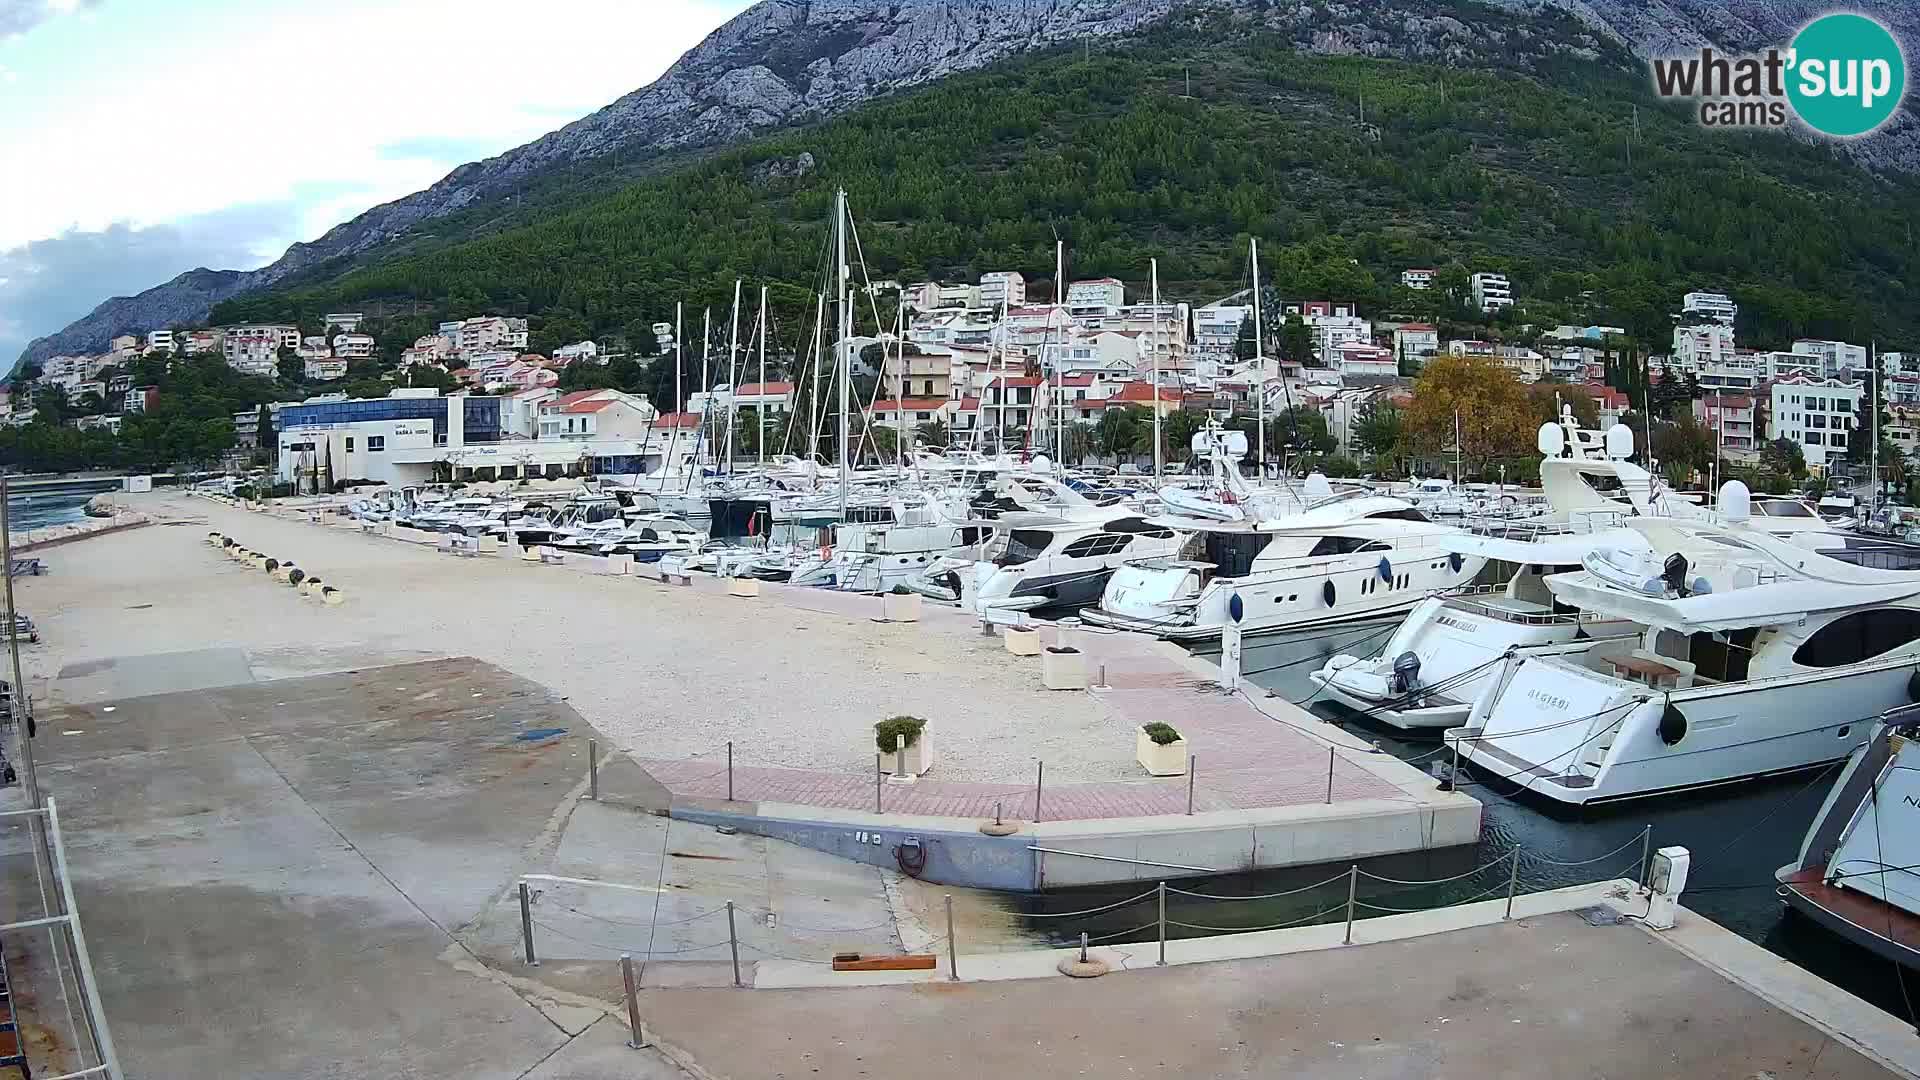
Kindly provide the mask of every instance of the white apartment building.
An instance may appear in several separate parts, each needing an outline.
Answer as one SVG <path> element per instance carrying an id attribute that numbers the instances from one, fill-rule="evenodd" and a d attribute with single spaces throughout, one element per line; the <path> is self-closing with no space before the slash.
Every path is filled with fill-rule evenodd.
<path id="1" fill-rule="evenodd" d="M 1021 273 L 1013 271 L 983 273 L 977 293 L 980 304 L 996 310 L 1003 305 L 1010 308 L 1026 304 L 1026 281 Z"/>
<path id="2" fill-rule="evenodd" d="M 1734 354 L 1736 348 L 1734 331 L 1731 325 L 1713 322 L 1703 324 L 1679 325 L 1674 328 L 1671 354 L 1677 368 L 1693 370 L 1718 358 L 1723 359 Z"/>
<path id="3" fill-rule="evenodd" d="M 1430 288 L 1437 272 L 1430 268 L 1410 268 L 1403 271 L 1401 275 L 1401 283 L 1404 287 L 1415 290 L 1426 290 Z"/>
<path id="4" fill-rule="evenodd" d="M 650 327 L 662 355 L 669 354 L 675 349 L 676 342 L 675 329 L 673 324 L 668 322 L 656 322 Z"/>
<path id="5" fill-rule="evenodd" d="M 1231 356 L 1245 323 L 1252 315 L 1252 307 L 1216 303 L 1195 310 L 1193 314 L 1194 336 L 1194 351 L 1199 355 L 1218 358 Z"/>
<path id="6" fill-rule="evenodd" d="M 1481 311 L 1489 313 L 1513 306 L 1514 300 L 1511 283 L 1505 274 L 1482 272 L 1473 274 L 1470 279 L 1473 302 Z"/>
<path id="7" fill-rule="evenodd" d="M 1709 361 L 1701 363 L 1693 373 L 1698 383 L 1704 391 L 1710 394 L 1735 393 L 1752 393 L 1762 380 L 1756 353 L 1734 353 L 1724 357 L 1717 362 Z"/>
<path id="8" fill-rule="evenodd" d="M 1687 293 L 1683 297 L 1683 318 L 1693 317 L 1710 319 L 1725 326 L 1732 327 L 1739 309 L 1728 295 L 1721 293 L 1696 291 Z"/>
<path id="9" fill-rule="evenodd" d="M 966 309 L 982 307 L 982 296 L 980 287 L 968 284 L 956 284 L 954 285 L 942 285 L 938 288 L 936 304 L 938 309 Z"/>
<path id="10" fill-rule="evenodd" d="M 327 313 L 323 319 L 325 327 L 332 329 L 336 328 L 342 332 L 351 333 L 358 331 L 361 324 L 364 320 L 364 313 L 353 312 L 349 313 Z"/>
<path id="11" fill-rule="evenodd" d="M 1866 347 L 1839 341 L 1819 339 L 1797 339 L 1791 345 L 1791 352 L 1819 356 L 1822 360 L 1822 377 L 1833 378 L 1844 372 L 1864 370 L 1868 364 L 1868 351 Z"/>
<path id="12" fill-rule="evenodd" d="M 224 329 L 223 355 L 229 366 L 244 374 L 271 376 L 277 372 L 278 350 L 283 347 L 298 350 L 303 342 L 297 326 L 273 324 L 230 326 Z"/>
<path id="13" fill-rule="evenodd" d="M 1069 286 L 1066 297 L 1066 306 L 1070 315 L 1076 318 L 1103 317 L 1112 314 L 1125 305 L 1125 285 L 1116 279 L 1104 278 L 1074 282 Z"/>
<path id="14" fill-rule="evenodd" d="M 335 358 L 348 360 L 369 359 L 376 355 L 376 341 L 371 335 L 357 333 L 340 333 L 333 338 L 332 345 Z"/>
<path id="15" fill-rule="evenodd" d="M 345 377 L 349 363 L 345 359 L 315 358 L 304 361 L 303 372 L 306 379 L 316 381 L 333 381 Z"/>
<path id="16" fill-rule="evenodd" d="M 646 397 L 608 389 L 577 392 L 549 399 L 538 406 L 540 439 L 597 440 L 646 440 L 659 414 Z"/>
<path id="17" fill-rule="evenodd" d="M 1809 468 L 1824 469 L 1835 456 L 1844 456 L 1859 412 L 1864 389 L 1860 384 L 1833 379 L 1813 379 L 1793 378 L 1773 382 L 1770 392 L 1768 439 L 1787 438 L 1801 445 Z"/>
<path id="18" fill-rule="evenodd" d="M 1756 369 L 1763 380 L 1770 381 L 1793 378 L 1819 379 L 1825 377 L 1823 358 L 1815 354 L 1787 351 L 1769 351 L 1755 354 Z"/>
<path id="19" fill-rule="evenodd" d="M 1439 336 L 1436 326 L 1420 323 L 1407 323 L 1394 330 L 1394 350 L 1397 358 L 1411 370 L 1423 365 L 1439 351 Z"/>
<path id="20" fill-rule="evenodd" d="M 146 352 L 150 354 L 164 350 L 169 351 L 177 350 L 174 332 L 170 329 L 149 331 L 146 337 Z"/>
<path id="21" fill-rule="evenodd" d="M 1399 363 L 1394 351 L 1365 342 L 1354 341 L 1343 343 L 1335 348 L 1333 367 L 1344 377 L 1362 376 L 1373 377 L 1387 377 L 1398 375 Z"/>
<path id="22" fill-rule="evenodd" d="M 1322 366 L 1332 368 L 1337 366 L 1337 350 L 1343 345 L 1351 343 L 1371 344 L 1371 324 L 1367 319 L 1352 315 L 1316 315 L 1308 315 L 1306 320 L 1313 337 L 1314 353 Z"/>
<path id="23" fill-rule="evenodd" d="M 458 353 L 464 357 L 484 351 L 498 349 L 525 350 L 528 342 L 527 319 L 489 316 L 468 319 L 456 324 L 457 330 L 453 339 Z M 442 324 L 442 333 L 446 332 L 447 324 Z"/>
<path id="24" fill-rule="evenodd" d="M 590 363 L 599 363 L 600 351 L 596 342 L 588 340 L 556 348 L 553 352 L 552 358 L 557 366 L 566 366 L 577 361 L 584 361 Z"/>

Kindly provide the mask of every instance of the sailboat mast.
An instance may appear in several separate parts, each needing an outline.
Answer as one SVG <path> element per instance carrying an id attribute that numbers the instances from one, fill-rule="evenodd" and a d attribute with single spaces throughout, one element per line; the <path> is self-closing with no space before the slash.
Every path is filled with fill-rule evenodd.
<path id="1" fill-rule="evenodd" d="M 896 307 L 895 350 L 894 360 L 896 391 L 896 475 L 904 474 L 904 451 L 910 444 L 904 422 L 905 359 L 904 354 L 904 304 Z"/>
<path id="2" fill-rule="evenodd" d="M 1060 375 L 1063 367 L 1061 360 L 1067 350 L 1063 347 L 1056 353 L 1054 365 L 1054 393 L 1047 394 L 1048 406 L 1054 437 L 1054 453 L 1058 462 L 1063 463 L 1065 458 L 1064 431 L 1055 396 L 1062 388 Z M 1064 242 L 1056 240 L 1056 309 L 1063 312 L 1067 286 L 1064 276 Z M 1062 331 L 1064 340 L 1066 335 L 1063 321 Z"/>
<path id="3" fill-rule="evenodd" d="M 760 329 L 758 374 L 759 378 L 759 396 L 756 409 L 758 464 L 764 471 L 766 427 L 765 418 L 767 388 L 766 379 L 766 347 L 769 328 L 767 320 L 767 286 L 763 285 L 760 291 L 760 312 L 759 317 Z"/>
<path id="4" fill-rule="evenodd" d="M 818 389 L 822 357 L 824 329 L 824 291 L 816 295 L 816 314 L 811 377 L 809 381 L 809 433 L 808 458 L 810 463 L 817 463 L 819 434 L 818 413 L 819 398 Z"/>
<path id="5" fill-rule="evenodd" d="M 1154 485 L 1158 485 L 1163 474 L 1162 415 L 1160 396 L 1160 308 L 1156 259 L 1150 260 L 1151 289 L 1151 302 L 1153 310 L 1152 381 L 1153 402 L 1153 465 Z"/>
<path id="6" fill-rule="evenodd" d="M 728 366 L 729 406 L 727 412 L 726 456 L 726 470 L 730 475 L 733 471 L 734 455 L 734 433 L 737 426 L 738 390 L 738 330 L 742 281 L 736 278 L 732 307 Z"/>
<path id="7" fill-rule="evenodd" d="M 702 450 L 711 437 L 707 429 L 711 408 L 712 386 L 710 379 L 711 309 L 708 307 L 703 310 L 703 330 L 701 383 L 703 398 L 700 423 Z"/>
<path id="8" fill-rule="evenodd" d="M 835 202 L 835 239 L 839 305 L 839 339 L 836 351 L 836 376 L 839 382 L 839 399 L 840 485 L 839 502 L 840 520 L 845 521 L 850 485 L 849 411 L 850 407 L 850 344 L 851 306 L 848 295 L 849 273 L 846 230 L 847 214 L 846 192 L 843 187 L 837 191 Z"/>
<path id="9" fill-rule="evenodd" d="M 1255 381 L 1256 407 L 1256 465 L 1260 478 L 1265 476 L 1266 433 L 1264 403 L 1265 393 L 1265 380 L 1264 336 L 1262 326 L 1257 237 L 1250 240 L 1251 259 L 1254 331 L 1256 346 L 1255 362 L 1257 373 Z"/>

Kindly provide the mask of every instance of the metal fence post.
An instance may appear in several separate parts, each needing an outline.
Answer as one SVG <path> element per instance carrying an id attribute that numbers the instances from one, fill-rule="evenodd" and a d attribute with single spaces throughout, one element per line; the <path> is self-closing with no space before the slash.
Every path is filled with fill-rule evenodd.
<path id="1" fill-rule="evenodd" d="M 88 1023 L 99 1058 L 112 1080 L 125 1078 L 110 1033 L 97 979 L 86 942 L 65 854 L 63 837 L 59 825 L 56 801 L 49 797 L 46 801 L 45 830 L 59 884 L 60 900 L 65 913 L 68 938 L 76 968 L 74 977 L 81 987 L 89 1015 Z M 24 693 L 17 683 L 14 692 Z"/>
<path id="2" fill-rule="evenodd" d="M 1034 814 L 1034 822 L 1042 821 L 1041 805 L 1044 777 L 1044 761 L 1039 761 L 1037 767 Z"/>
<path id="3" fill-rule="evenodd" d="M 590 798 L 598 802 L 597 757 L 597 740 L 590 739 L 588 744 L 589 760 Z"/>
<path id="4" fill-rule="evenodd" d="M 735 917 L 735 903 L 729 900 L 726 905 L 733 978 L 735 988 L 742 986 L 739 963 L 738 941 Z"/>
<path id="5" fill-rule="evenodd" d="M 729 802 L 734 801 L 733 762 L 733 740 L 727 740 L 727 798 Z"/>
<path id="6" fill-rule="evenodd" d="M 647 1046 L 643 1033 L 637 1005 L 637 984 L 630 954 L 621 954 L 620 961 L 623 978 L 625 1001 L 630 1029 L 630 1038 L 627 1045 L 633 1049 L 641 1049 Z"/>
<path id="7" fill-rule="evenodd" d="M 882 766 L 882 755 L 877 752 L 875 756 L 875 808 L 876 814 L 882 813 L 882 781 L 883 777 Z"/>
<path id="8" fill-rule="evenodd" d="M 949 980 L 958 982 L 957 965 L 957 948 L 953 917 L 953 899 L 951 894 L 945 894 L 945 908 L 947 924 L 947 940 L 949 951 Z"/>
<path id="9" fill-rule="evenodd" d="M 1353 926 L 1355 915 L 1358 868 L 1356 863 L 1350 866 L 1349 887 L 1346 908 L 1346 924 L 1343 944 L 1351 944 Z"/>
<path id="10" fill-rule="evenodd" d="M 530 897 L 529 886 L 524 881 L 519 884 L 519 898 L 523 936 L 525 962 L 530 966 L 538 966 L 535 950 L 530 909 Z"/>
<path id="11" fill-rule="evenodd" d="M 1329 746 L 1329 763 L 1326 794 L 1326 804 L 1330 805 L 1332 801 L 1336 759 L 1335 747 Z"/>
<path id="12" fill-rule="evenodd" d="M 1156 966 L 1166 966 L 1167 919 L 1166 908 L 1167 887 L 1165 882 L 1161 881 L 1157 885 L 1159 954 Z"/>
<path id="13" fill-rule="evenodd" d="M 1507 892 L 1505 913 L 1502 919 L 1511 919 L 1515 894 L 1517 890 L 1517 882 L 1520 866 L 1523 856 L 1523 848 L 1516 847 L 1512 854 L 1513 864 L 1510 871 L 1509 886 Z"/>
<path id="14" fill-rule="evenodd" d="M 1186 814 L 1190 816 L 1194 813 L 1195 797 L 1195 789 L 1197 777 L 1197 755 L 1190 755 L 1188 773 L 1189 779 Z"/>
<path id="15" fill-rule="evenodd" d="M 1642 891 L 1647 889 L 1650 872 L 1651 850 L 1651 836 L 1652 826 L 1648 823 L 1643 832 L 1640 866 L 1639 884 Z"/>

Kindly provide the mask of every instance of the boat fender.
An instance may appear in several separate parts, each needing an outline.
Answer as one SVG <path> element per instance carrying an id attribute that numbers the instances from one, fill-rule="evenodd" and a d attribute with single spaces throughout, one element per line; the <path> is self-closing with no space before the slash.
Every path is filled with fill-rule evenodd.
<path id="1" fill-rule="evenodd" d="M 1910 698 L 1916 702 L 1920 702 L 1920 668 L 1917 668 L 1910 676 L 1907 689 Z"/>
<path id="2" fill-rule="evenodd" d="M 1464 564 L 1464 558 L 1459 552 L 1449 554 L 1448 559 L 1449 565 L 1452 571 L 1456 574 L 1460 572 Z"/>
<path id="3" fill-rule="evenodd" d="M 1662 741 L 1669 746 L 1677 745 L 1685 738 L 1688 728 L 1688 722 L 1683 712 L 1669 702 L 1663 711 L 1657 730 Z"/>
<path id="4" fill-rule="evenodd" d="M 1329 580 L 1323 584 L 1323 599 L 1325 606 L 1330 607 L 1334 605 L 1336 598 L 1336 588 L 1332 581 Z"/>
<path id="5" fill-rule="evenodd" d="M 1379 561 L 1377 568 L 1378 575 L 1383 582 L 1390 582 L 1393 577 L 1392 565 L 1388 557 L 1383 556 Z"/>
<path id="6" fill-rule="evenodd" d="M 277 559 L 269 558 L 265 560 L 265 568 L 270 574 L 277 570 L 281 564 Z"/>
<path id="7" fill-rule="evenodd" d="M 306 577 L 305 572 L 296 568 L 289 571 L 288 578 L 289 584 L 297 587 Z"/>

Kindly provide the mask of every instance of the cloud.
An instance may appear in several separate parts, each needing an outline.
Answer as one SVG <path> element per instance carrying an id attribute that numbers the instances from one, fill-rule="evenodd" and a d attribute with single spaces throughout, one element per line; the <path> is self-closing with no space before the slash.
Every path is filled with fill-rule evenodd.
<path id="1" fill-rule="evenodd" d="M 108 297 L 134 294 L 196 267 L 250 269 L 272 259 L 298 221 L 299 211 L 291 202 L 236 207 L 172 224 L 141 228 L 119 223 L 98 231 L 72 231 L 0 252 L 0 367 L 9 364 L 32 338 L 80 318 Z"/>
<path id="2" fill-rule="evenodd" d="M 0 0 L 0 41 L 23 35 L 46 20 L 81 9 L 95 9 L 103 0 Z"/>

